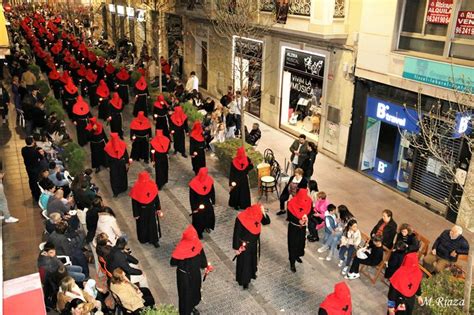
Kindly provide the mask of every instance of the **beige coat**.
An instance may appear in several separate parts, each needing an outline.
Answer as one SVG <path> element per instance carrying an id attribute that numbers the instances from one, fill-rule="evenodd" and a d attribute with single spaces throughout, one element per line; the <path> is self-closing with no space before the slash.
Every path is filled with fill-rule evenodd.
<path id="1" fill-rule="evenodd" d="M 23 87 L 30 86 L 34 85 L 36 82 L 36 77 L 31 71 L 28 71 L 24 72 L 21 78 L 21 83 Z"/>
<path id="2" fill-rule="evenodd" d="M 127 309 L 131 311 L 135 311 L 136 310 L 144 307 L 144 303 L 142 298 L 142 294 L 136 286 L 129 282 L 127 281 L 117 284 L 111 283 L 110 289 L 114 294 L 118 296 L 120 300 L 122 305 Z"/>

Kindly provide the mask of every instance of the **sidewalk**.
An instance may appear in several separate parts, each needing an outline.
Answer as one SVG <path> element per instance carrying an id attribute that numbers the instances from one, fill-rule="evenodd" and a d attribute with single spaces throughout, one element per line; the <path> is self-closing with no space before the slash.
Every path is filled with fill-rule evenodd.
<path id="1" fill-rule="evenodd" d="M 318 181 L 319 190 L 327 192 L 329 201 L 337 205 L 345 204 L 356 217 L 362 231 L 368 233 L 381 217 L 382 210 L 389 209 L 393 211 L 396 224 L 407 223 L 412 225 L 415 230 L 420 232 L 433 242 L 443 230 L 451 228 L 453 224 L 442 217 L 419 205 L 400 194 L 355 171 L 345 167 L 332 159 L 320 153 L 317 157 L 315 162 L 313 179 Z M 263 153 L 266 148 L 271 148 L 281 166 L 284 167 L 285 157 L 288 162 L 290 155 L 289 148 L 295 138 L 285 133 L 267 125 L 246 113 L 245 119 L 246 125 L 250 128 L 253 122 L 258 122 L 263 135 L 256 149 Z M 472 239 L 473 234 L 467 231 L 464 236 L 468 239 Z M 278 208 L 278 201 L 270 204 L 273 210 Z"/>

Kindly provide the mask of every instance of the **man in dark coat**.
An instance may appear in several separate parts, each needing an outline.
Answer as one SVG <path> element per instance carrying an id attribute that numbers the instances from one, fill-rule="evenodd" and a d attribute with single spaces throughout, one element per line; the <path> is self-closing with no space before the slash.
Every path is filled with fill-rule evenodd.
<path id="1" fill-rule="evenodd" d="M 301 168 L 303 163 L 307 157 L 308 152 L 307 145 L 306 136 L 302 133 L 298 138 L 298 139 L 293 142 L 289 149 L 291 153 L 291 155 L 290 160 L 292 164 L 294 169 L 299 168 Z"/>
<path id="2" fill-rule="evenodd" d="M 236 210 L 245 209 L 250 206 L 251 202 L 250 188 L 249 184 L 248 175 L 249 171 L 253 169 L 253 164 L 247 156 L 243 147 L 240 147 L 237 151 L 236 155 L 231 163 L 229 179 L 229 183 L 230 191 L 229 201 L 228 205 Z"/>
<path id="3" fill-rule="evenodd" d="M 151 147 L 151 158 L 155 168 L 155 179 L 158 189 L 163 189 L 162 188 L 168 181 L 168 171 L 169 167 L 168 158 L 168 154 L 170 147 L 170 139 L 163 134 L 163 131 L 158 129 L 155 136 L 150 143 Z"/>
<path id="4" fill-rule="evenodd" d="M 109 167 L 110 171 L 110 182 L 114 197 L 117 197 L 119 193 L 125 192 L 128 188 L 128 178 L 127 174 L 130 163 L 129 156 L 127 151 L 126 144 L 123 140 L 120 139 L 118 133 L 111 133 L 110 136 L 111 138 L 104 148 L 108 161 L 107 163 Z"/>
<path id="5" fill-rule="evenodd" d="M 182 238 L 176 247 L 172 254 L 170 262 L 171 266 L 176 266 L 177 283 L 179 300 L 179 315 L 199 314 L 195 307 L 201 302 L 201 285 L 202 281 L 200 269 L 206 268 L 206 273 L 212 271 L 212 267 L 208 265 L 205 253 L 196 231 L 192 225 L 189 225 L 183 233 Z"/>
<path id="6" fill-rule="evenodd" d="M 216 200 L 215 196 L 215 192 L 213 184 L 214 180 L 208 174 L 208 168 L 201 168 L 198 173 L 197 176 L 192 179 L 189 184 L 190 190 L 190 196 L 189 194 L 192 219 L 192 223 L 196 230 L 200 239 L 202 239 L 204 230 L 210 233 L 210 230 L 214 230 L 215 224 L 215 217 L 213 205 L 214 205 Z"/>
<path id="7" fill-rule="evenodd" d="M 236 275 L 236 281 L 246 289 L 247 289 L 251 279 L 256 279 L 257 266 L 260 249 L 260 240 L 261 226 L 266 225 L 270 223 L 270 217 L 266 214 L 262 205 L 258 204 L 254 204 L 243 212 L 239 213 L 235 221 L 232 246 L 235 251 L 237 256 Z"/>
<path id="8" fill-rule="evenodd" d="M 37 184 L 38 176 L 39 178 L 41 154 L 35 148 L 36 144 L 32 136 L 30 136 L 25 139 L 26 146 L 22 148 L 21 152 L 23 157 L 24 163 L 29 179 L 29 186 L 33 197 L 35 201 L 38 201 L 41 193 Z"/>
<path id="9" fill-rule="evenodd" d="M 157 249 L 159 246 L 159 239 L 161 236 L 161 232 L 159 218 L 161 214 L 161 209 L 160 200 L 158 194 L 158 188 L 155 182 L 149 176 L 148 172 L 144 171 L 139 174 L 138 179 L 132 188 L 129 194 L 132 200 L 133 215 L 136 221 L 137 233 L 137 237 L 140 243 L 152 243 Z"/>

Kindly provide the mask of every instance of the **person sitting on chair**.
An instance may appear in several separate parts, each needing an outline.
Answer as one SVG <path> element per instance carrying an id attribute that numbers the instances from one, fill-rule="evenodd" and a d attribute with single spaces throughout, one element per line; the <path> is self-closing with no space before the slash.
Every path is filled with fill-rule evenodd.
<path id="1" fill-rule="evenodd" d="M 259 128 L 259 124 L 258 123 L 254 123 L 252 127 L 252 129 L 249 134 L 246 125 L 245 128 L 245 139 L 247 143 L 253 146 L 255 146 L 258 141 L 260 140 L 261 136 L 261 132 Z"/>

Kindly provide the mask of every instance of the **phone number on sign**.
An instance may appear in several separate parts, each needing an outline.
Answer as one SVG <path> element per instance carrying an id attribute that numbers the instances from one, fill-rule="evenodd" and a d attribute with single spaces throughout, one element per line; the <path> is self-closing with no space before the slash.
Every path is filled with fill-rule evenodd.
<path id="1" fill-rule="evenodd" d="M 456 27 L 455 31 L 456 35 L 474 35 L 474 27 Z"/>

